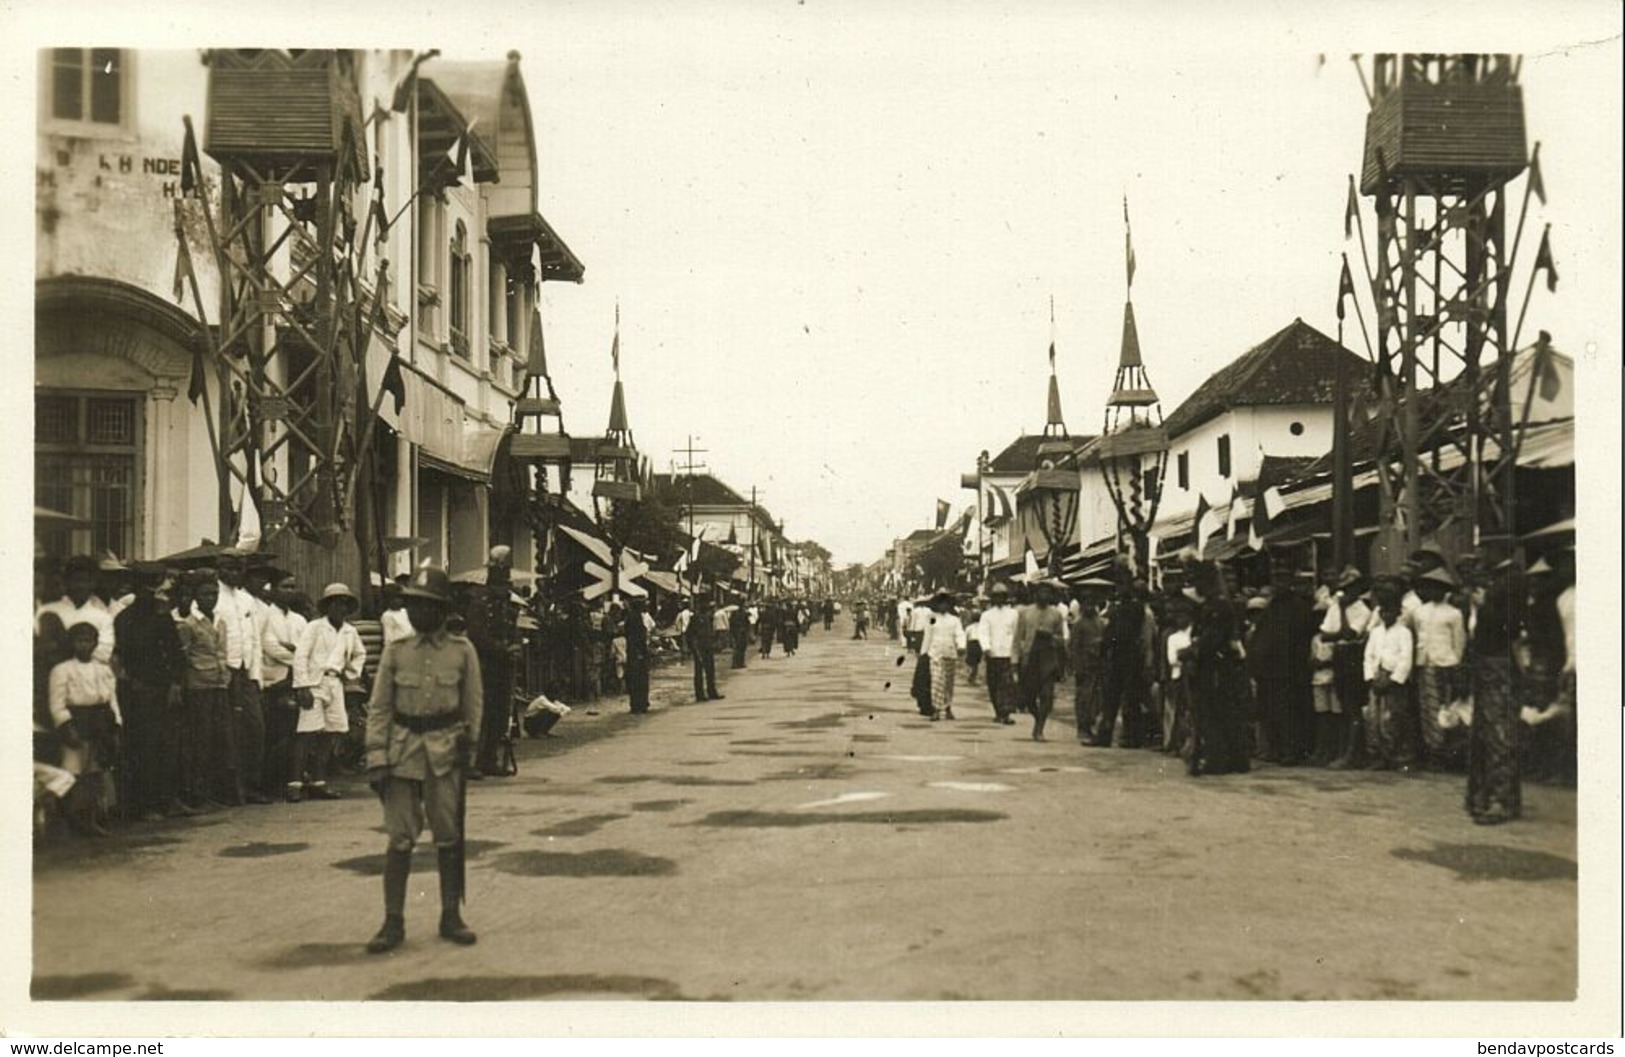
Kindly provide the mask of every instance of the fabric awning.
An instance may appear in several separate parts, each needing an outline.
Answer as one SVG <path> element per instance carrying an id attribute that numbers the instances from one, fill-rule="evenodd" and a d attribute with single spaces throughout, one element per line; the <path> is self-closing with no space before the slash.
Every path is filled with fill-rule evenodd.
<path id="1" fill-rule="evenodd" d="M 676 575 L 670 572 L 658 570 L 649 570 L 639 578 L 660 590 L 670 594 L 682 594 L 683 592 L 681 584 Z"/>

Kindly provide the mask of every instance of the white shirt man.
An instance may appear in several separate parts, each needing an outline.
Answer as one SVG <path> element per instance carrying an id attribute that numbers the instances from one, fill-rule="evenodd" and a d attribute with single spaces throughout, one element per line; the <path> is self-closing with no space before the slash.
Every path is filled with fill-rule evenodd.
<path id="1" fill-rule="evenodd" d="M 1368 628 L 1364 659 L 1364 674 L 1368 683 L 1373 682 L 1379 671 L 1385 671 L 1393 685 L 1404 685 L 1408 680 L 1412 670 L 1415 652 L 1411 631 L 1399 619 L 1390 625 L 1383 624 L 1381 620 L 1373 620 Z"/>
<path id="2" fill-rule="evenodd" d="M 304 618 L 277 605 L 266 605 L 261 633 L 262 659 L 261 673 L 266 686 L 274 686 L 286 679 L 291 673 L 300 636 L 305 626 Z"/>
<path id="3" fill-rule="evenodd" d="M 324 616 L 307 624 L 297 644 L 293 666 L 294 689 L 309 689 L 316 701 L 316 708 L 301 710 L 298 725 L 298 733 L 343 733 L 349 731 L 344 702 L 344 685 L 358 685 L 365 665 L 366 652 L 355 627 L 346 621 L 336 627 Z"/>
<path id="4" fill-rule="evenodd" d="M 1007 659 L 1011 656 L 1017 619 L 1016 609 L 1003 602 L 991 606 L 983 612 L 979 622 L 977 636 L 983 651 L 989 657 Z"/>
<path id="5" fill-rule="evenodd" d="M 1421 603 L 1414 614 L 1412 622 L 1416 631 L 1416 662 L 1418 666 L 1437 668 L 1455 668 L 1461 664 L 1466 646 L 1465 622 L 1458 607 L 1445 600 Z"/>

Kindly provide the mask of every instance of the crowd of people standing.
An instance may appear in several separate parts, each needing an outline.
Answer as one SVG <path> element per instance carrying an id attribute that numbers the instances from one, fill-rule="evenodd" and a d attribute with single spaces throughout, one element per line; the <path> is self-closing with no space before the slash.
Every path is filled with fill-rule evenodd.
<path id="1" fill-rule="evenodd" d="M 1520 817 L 1522 778 L 1573 784 L 1576 774 L 1575 578 L 1572 547 L 1561 547 L 1527 565 L 1474 552 L 1454 562 L 1431 543 L 1411 555 L 1396 573 L 1372 576 L 1353 566 L 1316 574 L 1277 564 L 1263 587 L 1241 588 L 1233 568 L 1193 561 L 1156 591 L 1127 574 L 1069 585 L 1056 580 L 991 584 L 985 596 L 961 599 L 944 590 L 931 597 L 878 604 L 891 634 L 917 655 L 912 692 L 920 712 L 933 720 L 953 720 L 959 668 L 965 664 L 972 685 L 981 667 L 995 723 L 1014 724 L 1018 713 L 1032 717 L 1031 738 L 1044 740 L 1058 684 L 1070 676 L 1077 739 L 1090 748 L 1148 748 L 1180 756 L 1191 776 L 1246 772 L 1257 762 L 1292 767 L 1466 773 L 1468 812 L 1477 823 L 1494 824 Z"/>
<path id="2" fill-rule="evenodd" d="M 366 620 L 358 594 L 339 582 L 312 593 L 268 554 L 219 548 L 215 554 L 178 564 L 100 560 L 86 556 L 36 561 L 33 654 L 36 829 L 43 832 L 59 816 L 78 834 L 104 837 L 118 823 L 191 816 L 249 805 L 339 799 L 332 777 L 361 769 L 365 702 L 384 647 L 415 634 L 405 608 L 406 575 L 382 585 Z M 509 549 L 496 547 L 481 583 L 451 583 L 446 630 L 472 644 L 482 672 L 483 718 L 466 773 L 475 779 L 516 774 L 512 747 L 526 694 L 592 702 L 605 693 L 625 694 L 633 714 L 650 710 L 650 672 L 672 639 L 693 662 L 695 699 L 718 699 L 715 653 L 731 654 L 732 668 L 743 668 L 757 635 L 765 658 L 778 638 L 791 656 L 818 616 L 830 628 L 839 605 L 792 598 L 760 603 L 716 606 L 707 598 L 667 598 L 660 622 L 645 598 L 622 598 L 572 610 L 591 634 L 580 638 L 536 618 L 561 607 L 533 605 L 510 582 Z M 571 678 L 590 669 L 592 680 Z"/>

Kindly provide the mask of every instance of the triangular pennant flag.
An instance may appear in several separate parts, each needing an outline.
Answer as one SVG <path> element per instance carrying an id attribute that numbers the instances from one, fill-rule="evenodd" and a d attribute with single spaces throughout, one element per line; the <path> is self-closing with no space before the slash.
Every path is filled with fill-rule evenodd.
<path id="1" fill-rule="evenodd" d="M 195 405 L 206 393 L 206 363 L 203 347 L 200 340 L 194 339 L 188 394 L 189 401 Z"/>
<path id="2" fill-rule="evenodd" d="M 1263 491 L 1262 498 L 1267 518 L 1272 521 L 1280 516 L 1285 512 L 1286 506 L 1284 498 L 1279 488 L 1275 486 L 1270 486 Z"/>
<path id="3" fill-rule="evenodd" d="M 178 305 L 183 300 L 188 280 L 191 275 L 191 266 L 188 249 L 185 243 L 184 234 L 177 240 L 178 244 L 177 256 L 173 279 L 172 295 Z"/>
<path id="4" fill-rule="evenodd" d="M 1345 213 L 1345 239 L 1352 238 L 1356 219 L 1358 215 L 1358 202 L 1353 174 L 1349 174 L 1348 179 L 1348 190 Z"/>
<path id="5" fill-rule="evenodd" d="M 937 501 L 936 514 L 936 528 L 939 530 L 943 529 L 946 525 L 951 508 L 949 503 L 940 499 Z"/>
<path id="6" fill-rule="evenodd" d="M 399 416 L 402 412 L 406 401 L 406 392 L 401 358 L 398 353 L 393 352 L 380 382 L 380 391 L 390 394 L 393 398 L 395 415 Z"/>
<path id="7" fill-rule="evenodd" d="M 183 198 L 192 197 L 201 191 L 203 177 L 201 161 L 190 116 L 183 118 L 184 132 L 181 163 L 181 194 Z"/>
<path id="8" fill-rule="evenodd" d="M 1345 303 L 1347 299 L 1356 296 L 1351 272 L 1347 256 L 1345 253 L 1342 258 L 1342 267 L 1339 282 L 1336 313 L 1340 322 L 1346 318 L 1346 312 Z"/>
<path id="9" fill-rule="evenodd" d="M 727 541 L 728 545 L 738 545 L 739 541 L 737 531 L 737 527 L 731 524 L 729 530 Z"/>
<path id="10" fill-rule="evenodd" d="M 1548 331 L 1541 331 L 1537 342 L 1533 364 L 1534 372 L 1539 384 L 1539 392 L 1542 399 L 1549 402 L 1557 399 L 1562 390 L 1562 375 L 1555 361 Z"/>
<path id="11" fill-rule="evenodd" d="M 1540 202 L 1544 206 L 1547 201 L 1539 158 L 1540 154 L 1540 145 L 1537 141 L 1533 150 L 1528 171 L 1528 189 Z"/>
<path id="12" fill-rule="evenodd" d="M 1127 285 L 1131 289 L 1136 269 L 1136 259 L 1132 243 L 1132 239 L 1127 198 L 1125 194 L 1123 201 L 1123 207 L 1125 226 L 1125 254 Z"/>
<path id="13" fill-rule="evenodd" d="M 617 377 L 619 372 L 619 306 L 617 301 L 615 308 L 615 323 L 614 334 L 611 353 L 612 357 L 612 368 Z"/>
<path id="14" fill-rule="evenodd" d="M 1255 551 L 1262 551 L 1264 538 L 1271 529 L 1271 516 L 1268 503 L 1263 495 L 1255 496 L 1252 503 L 1249 525 L 1249 546 Z"/>
<path id="15" fill-rule="evenodd" d="M 415 60 L 410 69 L 403 79 L 396 84 L 392 97 L 391 110 L 397 113 L 404 113 L 408 110 L 412 96 L 415 90 L 418 78 L 418 61 Z"/>
<path id="16" fill-rule="evenodd" d="M 1555 292 L 1558 279 L 1558 275 L 1553 258 L 1549 238 L 1550 224 L 1543 231 L 1541 242 L 1537 251 L 1533 272 L 1538 273 L 1544 269 L 1547 274 L 1547 286 L 1549 292 Z"/>
<path id="17" fill-rule="evenodd" d="M 1029 582 L 1037 580 L 1041 575 L 1039 566 L 1034 551 L 1030 547 L 1025 549 L 1023 558 L 1024 566 L 1024 576 Z"/>

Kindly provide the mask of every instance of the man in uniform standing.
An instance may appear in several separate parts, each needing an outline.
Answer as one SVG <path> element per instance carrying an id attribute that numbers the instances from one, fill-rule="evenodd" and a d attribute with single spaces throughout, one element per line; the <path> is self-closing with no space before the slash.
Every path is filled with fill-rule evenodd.
<path id="1" fill-rule="evenodd" d="M 465 782 L 470 750 L 479 736 L 484 700 L 479 660 L 472 644 L 448 634 L 444 627 L 449 607 L 450 581 L 443 569 L 419 568 L 403 592 L 415 636 L 385 647 L 369 704 L 366 743 L 369 784 L 380 794 L 388 840 L 384 872 L 385 923 L 367 946 L 368 953 L 386 953 L 404 942 L 404 909 L 413 848 L 426 819 L 437 847 L 442 903 L 439 931 L 442 938 L 461 945 L 475 944 L 476 936 L 462 920 Z"/>

